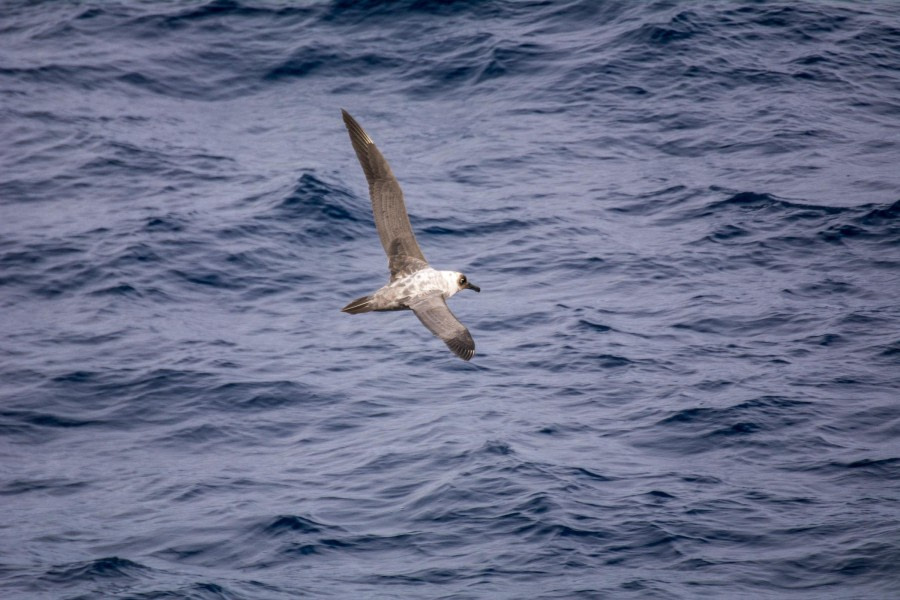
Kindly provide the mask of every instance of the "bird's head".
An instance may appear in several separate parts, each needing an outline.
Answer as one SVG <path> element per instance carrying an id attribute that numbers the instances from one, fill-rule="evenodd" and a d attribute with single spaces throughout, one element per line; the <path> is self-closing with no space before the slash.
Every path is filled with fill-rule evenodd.
<path id="1" fill-rule="evenodd" d="M 447 294 L 447 298 L 464 289 L 470 289 L 476 292 L 480 292 L 480 287 L 473 284 L 468 279 L 463 273 L 451 271 L 444 271 L 442 274 L 445 280 L 448 293 Z"/>

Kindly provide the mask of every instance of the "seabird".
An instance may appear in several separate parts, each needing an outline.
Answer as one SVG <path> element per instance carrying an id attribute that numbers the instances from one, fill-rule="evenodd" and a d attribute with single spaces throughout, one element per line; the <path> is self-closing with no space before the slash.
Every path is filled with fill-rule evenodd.
<path id="1" fill-rule="evenodd" d="M 467 361 L 476 353 L 474 341 L 467 328 L 452 314 L 445 300 L 464 288 L 480 292 L 480 288 L 470 282 L 464 274 L 456 271 L 437 271 L 428 264 L 415 238 L 404 203 L 402 190 L 389 165 L 368 134 L 348 112 L 342 109 L 342 113 L 351 141 L 368 183 L 376 227 L 387 257 L 390 274 L 389 283 L 370 295 L 356 299 L 343 308 L 343 312 L 355 314 L 373 311 L 412 310 L 418 318 L 433 334 L 442 339 L 457 356 Z"/>

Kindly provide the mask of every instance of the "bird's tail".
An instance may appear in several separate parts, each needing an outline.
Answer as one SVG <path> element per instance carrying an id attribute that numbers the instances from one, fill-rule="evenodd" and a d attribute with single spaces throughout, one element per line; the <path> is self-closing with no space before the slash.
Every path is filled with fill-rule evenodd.
<path id="1" fill-rule="evenodd" d="M 374 310 L 372 305 L 370 296 L 364 296 L 351 302 L 342 309 L 342 312 L 346 312 L 352 314 L 356 314 L 368 312 Z"/>

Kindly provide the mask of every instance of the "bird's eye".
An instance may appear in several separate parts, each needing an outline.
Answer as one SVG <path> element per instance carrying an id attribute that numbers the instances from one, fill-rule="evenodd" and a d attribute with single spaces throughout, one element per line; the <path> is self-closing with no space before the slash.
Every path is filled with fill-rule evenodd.
<path id="1" fill-rule="evenodd" d="M 467 280 L 466 281 L 466 277 L 464 275 L 459 277 L 459 284 L 461 285 L 465 285 Z"/>

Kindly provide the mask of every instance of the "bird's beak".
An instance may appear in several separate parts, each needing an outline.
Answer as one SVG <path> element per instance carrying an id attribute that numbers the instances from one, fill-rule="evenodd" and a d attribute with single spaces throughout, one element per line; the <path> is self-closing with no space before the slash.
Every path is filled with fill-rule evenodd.
<path id="1" fill-rule="evenodd" d="M 465 287 L 472 290 L 476 292 L 480 292 L 480 287 L 475 285 L 471 283 L 467 283 Z"/>

